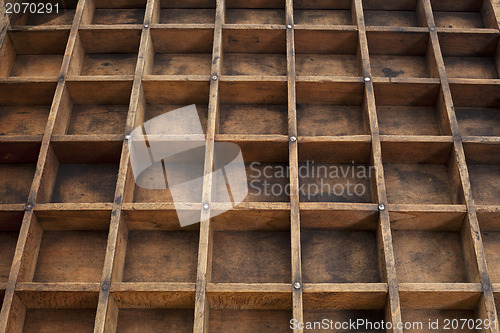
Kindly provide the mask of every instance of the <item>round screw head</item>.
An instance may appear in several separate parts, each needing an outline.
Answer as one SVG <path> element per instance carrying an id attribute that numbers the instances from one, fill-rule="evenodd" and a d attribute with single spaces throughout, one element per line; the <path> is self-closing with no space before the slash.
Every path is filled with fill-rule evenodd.
<path id="1" fill-rule="evenodd" d="M 125 140 L 130 140 L 131 139 L 131 135 L 125 135 Z"/>
<path id="2" fill-rule="evenodd" d="M 149 24 L 144 24 L 144 27 L 147 28 L 149 27 Z"/>
<path id="3" fill-rule="evenodd" d="M 297 140 L 298 139 L 294 136 L 291 136 L 290 139 L 291 142 L 296 142 Z"/>
<path id="4" fill-rule="evenodd" d="M 213 75 L 212 78 L 213 82 L 214 81 L 218 80 L 218 76 L 217 75 Z"/>
<path id="5" fill-rule="evenodd" d="M 105 291 L 109 290 L 109 283 L 105 282 L 104 282 L 101 287 L 102 290 Z"/>
<path id="6" fill-rule="evenodd" d="M 293 286 L 295 290 L 296 288 L 297 290 L 301 288 L 301 286 L 300 282 L 295 282 Z"/>
<path id="7" fill-rule="evenodd" d="M 364 80 L 366 82 L 370 82 L 371 80 L 371 78 L 369 77 L 365 77 Z"/>
<path id="8" fill-rule="evenodd" d="M 287 27 L 288 29 L 292 29 L 292 25 L 290 24 L 288 24 Z"/>
<path id="9" fill-rule="evenodd" d="M 209 205 L 210 204 L 207 203 L 203 204 L 203 208 L 204 210 L 208 210 L 209 209 Z"/>
<path id="10" fill-rule="evenodd" d="M 434 27 L 430 27 L 430 31 L 434 31 L 437 29 Z"/>
<path id="11" fill-rule="evenodd" d="M 31 204 L 26 204 L 25 206 L 25 210 L 31 210 L 33 207 L 33 205 Z"/>
<path id="12" fill-rule="evenodd" d="M 385 205 L 383 204 L 379 204 L 378 208 L 379 208 L 380 211 L 384 211 L 385 209 Z"/>

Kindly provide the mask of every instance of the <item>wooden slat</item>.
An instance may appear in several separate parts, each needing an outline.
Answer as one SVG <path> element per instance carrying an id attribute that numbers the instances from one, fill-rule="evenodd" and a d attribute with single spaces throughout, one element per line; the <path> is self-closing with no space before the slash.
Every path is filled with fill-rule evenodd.
<path id="1" fill-rule="evenodd" d="M 355 0 L 353 3 L 356 10 L 357 25 L 358 25 L 360 56 L 362 61 L 363 75 L 365 79 L 365 90 L 366 106 L 372 139 L 372 161 L 375 168 L 376 198 L 378 198 L 378 204 L 387 207 L 387 197 L 386 193 L 382 161 L 381 140 L 378 126 L 372 77 L 365 23 L 362 4 L 362 0 Z M 391 321 L 395 327 L 392 332 L 402 332 L 395 326 L 402 321 L 395 262 L 390 223 L 388 209 L 380 210 L 379 225 L 377 232 L 378 244 L 382 258 L 379 258 L 383 281 L 387 283 L 388 287 L 388 294 L 386 310 L 386 320 Z"/>
<path id="2" fill-rule="evenodd" d="M 498 321 L 498 317 L 495 305 L 493 290 L 487 269 L 485 254 L 482 242 L 481 235 L 471 188 L 467 164 L 454 107 L 448 79 L 433 14 L 430 0 L 422 0 L 427 19 L 428 25 L 430 29 L 431 43 L 433 49 L 441 84 L 441 88 L 450 125 L 452 134 L 454 138 L 454 148 L 460 179 L 464 194 L 467 211 L 467 217 L 464 224 L 462 234 L 462 239 L 464 250 L 464 254 L 468 271 L 468 277 L 471 282 L 481 282 L 484 296 L 479 300 L 478 310 L 480 318 L 492 321 Z M 498 332 L 498 327 L 491 327 L 489 332 Z"/>

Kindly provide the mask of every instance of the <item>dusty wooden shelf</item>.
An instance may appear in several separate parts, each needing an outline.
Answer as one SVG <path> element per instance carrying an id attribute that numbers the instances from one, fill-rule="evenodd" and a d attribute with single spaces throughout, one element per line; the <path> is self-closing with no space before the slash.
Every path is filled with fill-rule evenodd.
<path id="1" fill-rule="evenodd" d="M 460 319 L 497 321 L 500 302 L 500 28 L 499 0 L 188 0 L 59 0 L 59 13 L 5 15 L 4 0 L 0 2 L 0 333 L 52 331 L 99 332 L 289 332 L 290 320 L 342 322 L 364 318 L 372 322 L 422 322 Z M 159 115 L 195 103 L 206 143 L 237 143 L 244 158 L 249 193 L 243 202 L 223 214 L 208 219 L 205 204 L 214 212 L 227 211 L 226 188 L 218 177 L 204 183 L 202 192 L 175 203 L 170 189 L 150 190 L 137 186 L 132 171 L 128 133 Z M 212 171 L 214 148 L 199 153 L 199 163 L 185 163 L 183 171 L 202 174 Z M 177 212 L 203 218 L 200 224 L 180 228 Z M 149 133 L 148 142 L 166 140 L 163 136 Z M 415 327 L 392 332 L 419 332 Z M 499 332 L 493 327 L 475 331 Z M 362 332 L 383 332 L 365 327 Z"/>

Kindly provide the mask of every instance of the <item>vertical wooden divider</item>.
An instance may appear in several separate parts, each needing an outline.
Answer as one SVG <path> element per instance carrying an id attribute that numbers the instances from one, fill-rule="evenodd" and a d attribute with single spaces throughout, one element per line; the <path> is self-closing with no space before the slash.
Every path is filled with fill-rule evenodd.
<path id="1" fill-rule="evenodd" d="M 63 97 L 66 87 L 66 80 L 77 37 L 85 6 L 87 0 L 79 0 L 76 9 L 62 62 L 60 73 L 57 79 L 57 86 L 54 95 L 47 123 L 42 140 L 34 177 L 31 187 L 25 213 L 23 219 L 5 293 L 4 300 L 0 313 L 0 332 L 22 332 L 22 325 L 25 313 L 22 313 L 25 309 L 20 300 L 15 294 L 15 290 L 22 265 L 22 259 L 25 249 L 30 246 L 29 238 L 33 237 L 33 233 L 39 228 L 37 221 L 33 222 L 36 218 L 33 211 L 41 182 L 43 171 L 47 166 L 51 138 L 60 104 L 63 103 Z M 5 13 L 4 1 L 1 1 L 0 18 L 0 45 L 3 45 L 7 30 L 10 25 L 8 17 Z"/>
<path id="2" fill-rule="evenodd" d="M 114 282 L 120 282 L 123 265 L 127 242 L 128 231 L 122 216 L 122 209 L 123 199 L 125 195 L 126 179 L 129 172 L 129 163 L 130 153 L 128 140 L 124 140 L 122 148 L 118 178 L 114 198 L 108 237 L 107 246 L 98 304 L 94 328 L 94 332 L 98 333 L 105 332 L 116 332 L 118 316 L 118 308 L 110 294 Z M 148 57 L 152 41 L 150 31 L 155 9 L 155 4 L 160 0 L 148 0 L 145 13 L 133 83 L 127 117 L 125 133 L 130 133 L 136 125 L 137 114 L 141 106 L 143 95 L 142 81 L 147 63 L 150 59 Z"/>
<path id="3" fill-rule="evenodd" d="M 206 292 L 207 288 L 207 284 L 210 280 L 211 275 L 211 271 L 213 232 L 210 222 L 210 218 L 212 186 L 212 179 L 215 135 L 218 127 L 217 123 L 219 108 L 219 82 L 221 78 L 222 46 L 222 27 L 224 22 L 225 8 L 225 0 L 217 0 L 214 31 L 214 41 L 212 55 L 211 80 L 210 85 L 208 113 L 208 122 L 207 126 L 203 189 L 202 200 L 202 206 L 208 203 L 208 209 L 202 208 L 201 216 L 197 275 L 195 296 L 194 328 L 193 332 L 208 332 L 208 317 L 209 313 L 208 302 Z"/>
<path id="4" fill-rule="evenodd" d="M 291 254 L 291 264 L 292 274 L 291 279 L 292 283 L 291 287 L 292 291 L 293 318 L 298 322 L 303 322 L 303 286 L 301 264 L 301 248 L 299 195 L 298 150 L 297 115 L 296 110 L 296 82 L 295 59 L 294 29 L 293 4 L 293 0 L 286 0 L 286 22 L 287 68 L 288 102 L 288 125 L 289 147 L 290 189 L 290 210 Z M 294 332 L 303 332 L 303 329 L 297 328 Z M 293 137 L 295 140 L 289 139 Z"/>
<path id="5" fill-rule="evenodd" d="M 388 210 L 382 159 L 381 146 L 381 142 L 376 111 L 375 99 L 368 48 L 368 44 L 362 2 L 362 0 L 353 0 L 353 4 L 359 37 L 359 47 L 361 56 L 363 75 L 365 82 L 365 102 L 368 113 L 372 144 L 372 153 L 373 165 L 375 168 L 375 179 L 378 202 L 380 208 L 379 223 L 377 234 L 381 271 L 385 273 L 382 277 L 388 288 L 388 297 L 386 309 L 386 320 L 391 321 L 394 327 L 398 323 L 402 322 L 399 295 L 399 288 L 396 271 L 394 252 L 392 244 L 392 235 Z M 402 332 L 403 330 L 395 327 L 390 331 L 395 332 Z"/>
<path id="6" fill-rule="evenodd" d="M 453 103 L 449 82 L 446 72 L 445 66 L 430 0 L 422 0 L 427 19 L 427 23 L 430 29 L 430 36 L 441 84 L 441 92 L 443 95 L 446 109 L 450 123 L 454 144 L 454 149 L 458 164 L 458 168 L 464 192 L 465 204 L 467 207 L 467 217 L 463 229 L 465 233 L 462 238 L 466 250 L 470 251 L 464 255 L 471 257 L 468 261 L 477 260 L 477 267 L 469 267 L 474 263 L 469 263 L 468 275 L 471 282 L 478 282 L 482 283 L 483 295 L 480 301 L 485 303 L 478 305 L 479 316 L 483 319 L 488 319 L 492 322 L 498 323 L 498 318 L 494 298 L 492 286 L 487 269 L 485 254 L 474 201 L 472 196 L 472 192 L 468 169 L 465 154 Z M 488 330 L 482 330 L 485 332 L 499 332 L 498 326 L 493 326 Z"/>

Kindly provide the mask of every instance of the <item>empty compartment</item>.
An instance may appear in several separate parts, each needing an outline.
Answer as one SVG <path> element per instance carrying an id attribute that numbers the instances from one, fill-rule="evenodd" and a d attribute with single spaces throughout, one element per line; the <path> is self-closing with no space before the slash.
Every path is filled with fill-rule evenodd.
<path id="1" fill-rule="evenodd" d="M 387 294 L 384 285 L 363 285 L 363 287 L 351 287 L 339 288 L 335 291 L 324 292 L 315 290 L 311 292 L 305 292 L 303 297 L 304 301 L 304 322 L 309 324 L 305 327 L 306 331 L 319 332 L 333 331 L 346 333 L 351 332 L 364 332 L 368 333 L 385 332 L 386 325 L 391 319 L 386 316 L 387 303 Z"/>
<path id="2" fill-rule="evenodd" d="M 178 29 L 152 29 L 151 33 L 152 37 L 152 46 L 148 51 L 153 53 L 150 57 L 154 63 L 147 67 L 146 74 L 161 75 L 211 75 L 213 39 L 214 35 L 213 29 L 191 29 L 180 28 Z M 150 69 L 151 73 L 147 73 Z"/>
<path id="3" fill-rule="evenodd" d="M 51 1 L 24 3 L 19 3 L 14 6 L 14 2 L 6 3 L 5 6 L 8 11 L 15 13 L 11 15 L 11 25 L 15 27 L 20 26 L 71 26 L 75 15 L 75 11 L 78 1 L 76 0 L 51 0 Z"/>
<path id="4" fill-rule="evenodd" d="M 25 282 L 100 282 L 106 253 L 109 223 L 111 216 L 111 211 L 101 210 L 93 210 L 91 211 L 59 211 L 55 214 L 49 211 L 39 211 L 33 216 L 30 227 L 31 237 L 26 245 L 29 251 L 25 251 L 22 259 L 23 265 L 27 268 L 22 271 L 19 280 Z"/>
<path id="5" fill-rule="evenodd" d="M 477 264 L 471 251 L 472 246 L 469 226 L 466 220 L 462 217 L 449 218 L 451 214 L 445 214 L 435 215 L 427 220 L 416 221 L 408 220 L 396 221 L 398 213 L 390 212 L 392 229 L 393 246 L 398 279 L 400 283 L 454 283 L 475 282 L 477 281 L 469 281 L 473 271 L 477 271 Z M 422 218 L 426 213 L 419 213 Z"/>
<path id="6" fill-rule="evenodd" d="M 497 98 L 500 96 L 500 85 L 494 84 L 489 85 L 451 84 L 450 86 L 456 115 L 461 136 L 493 136 L 500 137 L 500 99 Z"/>
<path id="7" fill-rule="evenodd" d="M 484 249 L 487 265 L 489 275 L 492 283 L 500 283 L 500 227 L 497 220 L 492 223 L 486 218 L 479 214 L 478 213 L 478 218 L 482 235 L 482 241 Z"/>
<path id="8" fill-rule="evenodd" d="M 245 1 L 239 0 L 226 0 L 225 5 L 226 10 L 225 17 L 225 24 L 285 24 L 285 0 L 249 0 Z"/>
<path id="9" fill-rule="evenodd" d="M 358 33 L 354 30 L 295 30 L 296 69 L 297 75 L 312 76 L 331 76 L 352 77 L 359 76 L 361 71 L 361 59 L 358 55 Z"/>
<path id="10" fill-rule="evenodd" d="M 496 144 L 476 143 L 465 143 L 464 147 L 467 163 L 474 202 L 478 205 L 500 205 L 500 145 Z"/>
<path id="11" fill-rule="evenodd" d="M 222 33 L 222 48 L 223 52 L 222 61 L 222 75 L 258 75 L 262 76 L 266 75 L 283 76 L 287 75 L 286 37 L 285 30 L 259 29 L 224 29 Z"/>
<path id="12" fill-rule="evenodd" d="M 498 29 L 492 2 L 487 0 L 475 0 L 453 1 L 447 1 L 431 0 L 432 9 L 433 9 L 434 20 L 437 27 L 446 28 L 466 29 L 483 28 Z"/>
<path id="13" fill-rule="evenodd" d="M 375 283 L 382 282 L 379 268 L 382 261 L 377 257 L 381 250 L 377 241 L 376 227 L 377 223 L 376 216 L 368 215 L 354 210 L 350 212 L 353 216 L 359 216 L 359 218 L 352 217 L 351 221 L 344 219 L 342 224 L 339 219 L 341 213 L 329 214 L 323 211 L 309 212 L 301 212 L 301 240 L 302 262 L 302 278 L 305 283 Z M 343 214 L 348 215 L 347 211 Z"/>
<path id="14" fill-rule="evenodd" d="M 0 144 L 0 204 L 23 204 L 27 203 L 31 187 L 35 173 L 37 160 L 40 148 L 40 143 L 32 142 L 4 142 Z"/>
<path id="15" fill-rule="evenodd" d="M 83 16 L 82 20 L 82 24 L 110 25 L 129 24 L 143 24 L 145 13 L 147 0 L 136 0 L 130 1 L 126 0 L 112 1 L 113 2 L 102 0 L 93 0 L 86 3 L 86 15 Z"/>
<path id="16" fill-rule="evenodd" d="M 297 25 L 352 25 L 356 23 L 353 20 L 352 1 L 346 0 L 331 2 L 333 1 L 319 1 L 293 0 L 293 7 L 294 23 Z"/>
<path id="17" fill-rule="evenodd" d="M 353 141 L 349 142 L 343 141 L 338 142 L 332 141 L 315 142 L 311 141 L 307 142 L 301 141 L 299 145 L 299 167 L 298 171 L 299 183 L 299 197 L 301 202 L 335 202 L 366 203 L 375 202 L 375 170 L 370 161 L 370 155 L 371 145 L 369 141 Z"/>
<path id="18" fill-rule="evenodd" d="M 0 58 L 2 62 L 0 66 L 0 77 L 6 78 L 9 77 L 32 78 L 38 77 L 55 79 L 60 74 L 62 62 L 69 34 L 69 30 L 56 30 L 30 31 L 23 30 L 19 31 L 8 31 L 3 44 L 0 50 Z"/>
<path id="19" fill-rule="evenodd" d="M 499 65 L 500 61 L 498 43 L 499 38 L 497 33 L 467 33 L 439 32 L 439 39 L 446 68 L 446 75 L 450 78 L 487 79 L 495 79 L 499 78 Z"/>
<path id="20" fill-rule="evenodd" d="M 54 291 L 34 291 L 30 289 L 17 290 L 15 296 L 7 325 L 12 329 L 9 331 L 16 332 L 32 333 L 39 332 L 66 332 L 70 331 L 82 333 L 90 333 L 94 331 L 94 325 L 99 295 L 97 291 L 88 291 L 84 290 L 64 292 Z"/>
<path id="21" fill-rule="evenodd" d="M 7 135 L 41 135 L 44 133 L 54 94 L 56 87 L 56 83 L 40 82 L 24 82 L 20 83 L 0 84 L 0 122 L 2 125 L 0 132 L 0 136 Z"/>
<path id="22" fill-rule="evenodd" d="M 225 216 L 218 217 L 214 226 L 212 258 L 212 269 L 211 282 L 216 283 L 290 283 L 291 275 L 291 247 L 289 213 L 279 212 L 279 217 L 275 211 L 265 210 L 260 211 L 234 210 L 227 213 L 232 218 L 229 222 Z M 250 216 L 258 217 L 260 223 L 250 218 Z M 273 223 L 267 224 L 263 221 L 273 219 Z"/>
<path id="23" fill-rule="evenodd" d="M 100 203 L 113 202 L 118 173 L 122 142 L 118 141 L 98 142 L 99 141 L 81 142 L 53 141 L 50 148 L 37 198 L 39 203 Z"/>
<path id="24" fill-rule="evenodd" d="M 392 83 L 375 83 L 374 87 L 375 91 L 375 97 L 378 121 L 381 135 L 427 135 L 432 136 L 447 135 L 451 135 L 451 131 L 445 103 L 438 84 L 400 83 L 396 84 Z"/>
<path id="25" fill-rule="evenodd" d="M 199 241 L 199 225 L 195 225 L 189 228 L 181 228 L 175 211 L 138 211 L 130 210 L 125 213 L 125 224 L 121 231 L 126 242 L 122 249 L 123 253 L 117 253 L 125 259 L 118 262 L 124 262 L 123 267 L 117 267 L 117 271 L 122 272 L 122 282 L 196 282 Z M 201 214 L 199 210 L 193 210 L 193 213 Z"/>
<path id="26" fill-rule="evenodd" d="M 447 287 L 430 292 L 409 287 L 400 287 L 401 313 L 402 321 L 405 325 L 405 332 L 409 332 L 414 333 L 423 331 L 468 333 L 495 330 L 498 324 L 487 319 L 484 309 L 484 300 L 481 296 L 480 290 L 472 290 L 471 286 L 462 285 L 461 291 L 456 288 L 446 289 Z"/>
<path id="27" fill-rule="evenodd" d="M 12 263 L 17 243 L 22 221 L 24 215 L 22 211 L 2 211 L 0 214 L 0 285 L 8 281 Z M 0 302 L 2 301 L 2 297 L 0 294 Z"/>
<path id="28" fill-rule="evenodd" d="M 172 292 L 144 291 L 135 291 L 131 292 L 119 290 L 113 293 L 112 297 L 117 307 L 108 315 L 110 319 L 106 324 L 108 329 L 120 333 L 149 332 L 157 333 L 162 332 L 172 332 L 177 333 L 193 331 L 195 294 L 194 287 L 186 288 L 180 291 Z"/>
<path id="29" fill-rule="evenodd" d="M 280 135 L 287 135 L 288 131 L 288 110 L 287 87 L 286 82 L 281 81 L 249 82 L 221 82 L 220 87 L 220 113 L 219 134 L 258 134 L 267 135 L 271 134 Z"/>
<path id="30" fill-rule="evenodd" d="M 139 111 L 136 116 L 136 126 L 147 125 L 149 130 L 148 137 L 149 141 L 156 140 L 160 144 L 162 135 L 190 135 L 194 133 L 183 133 L 182 129 L 187 127 L 194 128 L 197 124 L 186 124 L 184 119 L 178 119 L 173 123 L 177 124 L 175 132 L 172 127 L 165 129 L 163 121 L 155 118 L 188 105 L 195 104 L 202 130 L 206 133 L 209 93 L 209 81 L 143 81 L 144 94 L 141 95 Z M 136 183 L 130 167 L 127 177 L 127 185 L 124 200 L 128 202 L 173 202 L 171 191 L 167 183 L 165 189 L 158 189 L 153 176 L 154 168 L 141 172 L 141 181 L 145 182 L 139 187 Z M 185 165 L 187 174 L 203 172 L 203 166 L 204 152 L 193 160 L 187 161 Z M 201 202 L 201 194 L 197 189 L 193 189 L 192 197 L 188 198 L 191 202 Z M 161 161 L 165 156 L 159 156 L 154 159 L 155 163 Z M 205 140 L 204 136 L 200 135 L 201 141 Z M 173 144 L 171 140 L 166 144 Z"/>
<path id="31" fill-rule="evenodd" d="M 363 0 L 363 6 L 365 22 L 367 26 L 379 26 L 402 27 L 423 27 L 427 25 L 427 20 L 425 15 L 423 1 L 421 0 L 405 0 L 393 1 L 369 0 Z"/>
<path id="32" fill-rule="evenodd" d="M 336 136 L 359 135 L 369 134 L 368 118 L 365 106 L 364 87 L 363 83 L 315 82 L 297 82 L 297 107 L 298 136 Z"/>
<path id="33" fill-rule="evenodd" d="M 79 34 L 72 57 L 68 75 L 73 76 L 79 75 L 86 76 L 130 75 L 134 75 L 137 59 L 137 54 L 140 42 L 141 29 L 88 29 L 79 29 Z"/>
<path id="34" fill-rule="evenodd" d="M 428 32 L 407 32 L 385 31 L 367 31 L 367 37 L 370 56 L 372 76 L 377 77 L 385 77 L 390 79 L 397 78 L 438 78 L 437 66 Z"/>
<path id="35" fill-rule="evenodd" d="M 281 291 L 277 292 L 256 291 L 254 292 L 240 292 L 231 289 L 229 293 L 222 291 L 207 292 L 209 305 L 208 320 L 208 332 L 212 333 L 235 332 L 247 333 L 258 332 L 286 332 L 290 331 L 290 321 L 293 317 L 292 308 L 292 297 L 291 293 Z"/>
<path id="36" fill-rule="evenodd" d="M 247 181 L 248 193 L 244 201 L 247 202 L 289 202 L 290 189 L 289 180 L 288 145 L 286 139 L 277 141 L 273 140 L 269 141 L 263 140 L 248 141 L 243 138 L 242 140 L 234 140 L 229 143 L 236 143 L 240 147 L 245 167 Z M 227 202 L 228 191 L 226 182 L 216 176 L 213 186 L 212 201 L 221 202 Z"/>
<path id="37" fill-rule="evenodd" d="M 166 24 L 214 24 L 215 20 L 215 16 L 216 0 L 194 0 L 190 1 L 180 0 L 160 0 L 160 10 L 159 23 Z"/>
<path id="38" fill-rule="evenodd" d="M 56 124 L 52 135 L 88 135 L 111 134 L 124 134 L 129 106 L 129 101 L 132 88 L 132 81 L 67 81 L 67 89 L 63 94 L 63 98 L 58 110 Z"/>
<path id="39" fill-rule="evenodd" d="M 388 202 L 396 204 L 463 204 L 463 192 L 457 165 L 456 157 L 451 142 L 412 142 L 382 141 L 382 156 Z"/>

